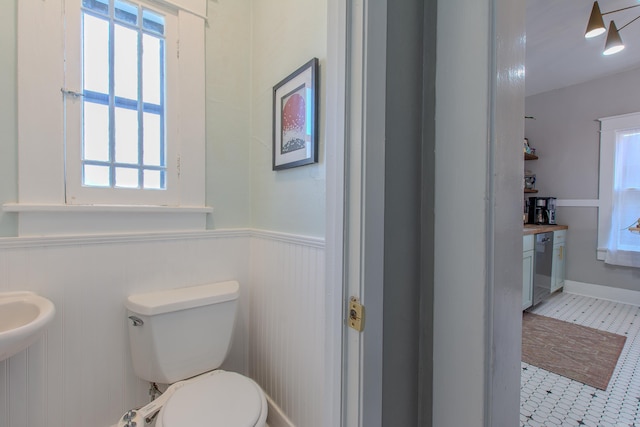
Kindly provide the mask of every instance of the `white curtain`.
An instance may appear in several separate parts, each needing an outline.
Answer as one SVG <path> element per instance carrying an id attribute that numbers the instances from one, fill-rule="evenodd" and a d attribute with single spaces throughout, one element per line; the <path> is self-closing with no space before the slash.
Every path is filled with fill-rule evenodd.
<path id="1" fill-rule="evenodd" d="M 605 262 L 609 264 L 627 266 L 640 268 L 640 233 L 630 231 L 628 227 L 635 227 L 640 216 L 640 128 L 616 132 L 615 166 L 612 219 Z"/>

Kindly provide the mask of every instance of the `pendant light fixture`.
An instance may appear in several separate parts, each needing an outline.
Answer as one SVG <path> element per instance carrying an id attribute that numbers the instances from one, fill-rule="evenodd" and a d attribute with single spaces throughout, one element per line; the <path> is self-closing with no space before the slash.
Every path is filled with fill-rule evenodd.
<path id="1" fill-rule="evenodd" d="M 594 1 L 592 9 L 585 33 L 585 38 L 591 38 L 602 34 L 607 31 L 603 20 L 603 16 L 613 13 L 633 8 L 640 6 L 640 4 L 637 4 L 608 12 L 602 13 L 599 6 L 598 2 Z M 611 20 L 605 43 L 605 47 L 603 53 L 605 55 L 609 55 L 617 53 L 624 49 L 624 44 L 620 36 L 619 32 L 633 22 L 640 18 L 640 15 L 618 29 L 613 20 Z"/>
<path id="2" fill-rule="evenodd" d="M 585 38 L 592 38 L 602 34 L 606 31 L 601 11 L 598 2 L 594 1 L 591 14 L 588 23 L 585 33 Z"/>
<path id="3" fill-rule="evenodd" d="M 619 32 L 613 20 L 610 23 L 608 32 L 603 53 L 605 55 L 609 55 L 617 53 L 624 49 L 625 47 L 619 34 Z"/>

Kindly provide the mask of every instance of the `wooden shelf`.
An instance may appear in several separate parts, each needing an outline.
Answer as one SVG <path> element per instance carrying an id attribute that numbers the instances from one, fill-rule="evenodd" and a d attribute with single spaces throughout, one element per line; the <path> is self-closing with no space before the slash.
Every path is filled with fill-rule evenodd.
<path id="1" fill-rule="evenodd" d="M 524 160 L 537 160 L 538 158 L 538 156 L 534 154 L 524 152 Z M 525 188 L 524 191 L 524 193 L 537 193 L 538 191 L 539 190 L 533 189 L 529 189 Z M 535 176 L 535 175 L 536 174 L 532 175 Z"/>

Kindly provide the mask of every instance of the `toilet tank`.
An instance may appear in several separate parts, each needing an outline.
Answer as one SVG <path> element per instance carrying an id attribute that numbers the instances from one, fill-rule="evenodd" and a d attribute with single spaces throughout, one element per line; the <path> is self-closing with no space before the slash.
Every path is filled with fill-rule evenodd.
<path id="1" fill-rule="evenodd" d="M 153 382 L 169 384 L 218 368 L 224 361 L 228 352 L 234 327 L 239 285 L 236 281 L 209 284 L 151 292 L 129 296 L 124 304 L 128 311 L 129 337 L 134 371 L 138 377 Z"/>

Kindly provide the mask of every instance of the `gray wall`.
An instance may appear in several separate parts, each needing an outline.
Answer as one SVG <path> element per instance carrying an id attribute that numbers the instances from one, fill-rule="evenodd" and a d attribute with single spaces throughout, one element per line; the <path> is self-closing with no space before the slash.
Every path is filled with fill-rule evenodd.
<path id="1" fill-rule="evenodd" d="M 517 426 L 520 382 L 521 257 L 522 227 L 520 210 L 522 171 L 520 142 L 523 134 L 524 0 L 448 0 L 438 2 L 436 92 L 434 304 L 433 309 L 433 425 L 438 427 L 455 426 Z"/>
<path id="2" fill-rule="evenodd" d="M 419 407 L 432 404 L 429 398 L 419 402 L 419 370 L 421 266 L 420 237 L 421 190 L 422 104 L 423 3 L 419 1 L 391 2 L 387 2 L 387 85 L 386 90 L 384 212 L 384 296 L 382 412 L 382 426 L 411 426 L 431 424 L 418 424 Z M 432 308 L 428 306 L 424 315 L 431 315 Z M 435 27 L 430 32 L 435 35 Z M 424 292 L 431 286 L 425 286 Z"/>
<path id="3" fill-rule="evenodd" d="M 438 0 L 425 0 L 424 5 L 423 36 L 423 75 L 422 146 L 421 157 L 422 163 L 421 190 L 421 219 L 420 236 L 421 240 L 420 277 L 420 298 L 419 373 L 420 377 L 418 395 L 419 412 L 418 425 L 422 427 L 432 426 L 433 410 L 432 406 L 433 396 L 433 322 L 434 262 L 435 240 L 434 236 L 435 210 L 434 200 L 435 192 L 435 138 L 436 90 L 437 12 Z"/>
<path id="4" fill-rule="evenodd" d="M 488 305 L 487 309 L 490 314 L 489 369 L 490 392 L 487 404 L 489 419 L 488 425 L 497 426 L 515 425 L 519 416 L 521 359 L 522 244 L 522 228 L 519 201 L 522 194 L 522 149 L 519 143 L 524 133 L 524 108 L 525 86 L 524 76 L 525 48 L 525 0 L 494 0 L 492 9 L 494 14 L 492 36 L 495 67 L 492 77 L 493 95 L 493 118 L 490 145 L 489 210 L 492 216 L 489 227 L 488 243 L 490 255 Z"/>
<path id="5" fill-rule="evenodd" d="M 486 225 L 490 219 L 486 208 L 488 165 L 489 106 L 491 101 L 489 87 L 491 67 L 489 58 L 490 46 L 490 0 L 438 1 L 437 22 L 435 186 L 434 281 L 433 392 L 433 425 L 440 427 L 482 425 L 485 418 L 486 378 L 487 355 L 484 347 L 488 339 L 486 327 L 487 309 L 487 278 L 488 254 Z M 473 207 L 473 214 L 468 210 Z"/>
<path id="6" fill-rule="evenodd" d="M 525 104 L 526 115 L 536 117 L 525 121 L 525 134 L 540 160 L 525 162 L 525 167 L 537 174 L 538 196 L 554 196 L 560 199 L 598 199 L 599 156 L 599 118 L 640 111 L 640 67 L 618 74 L 544 93 L 527 97 Z M 598 209 L 594 207 L 566 207 L 558 207 L 557 218 L 559 223 L 568 225 L 566 260 L 566 279 L 574 281 L 640 291 L 640 270 L 631 268 L 610 266 L 596 259 Z"/>

